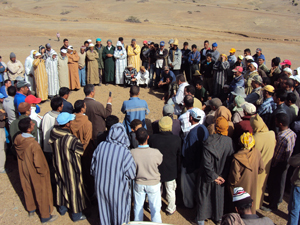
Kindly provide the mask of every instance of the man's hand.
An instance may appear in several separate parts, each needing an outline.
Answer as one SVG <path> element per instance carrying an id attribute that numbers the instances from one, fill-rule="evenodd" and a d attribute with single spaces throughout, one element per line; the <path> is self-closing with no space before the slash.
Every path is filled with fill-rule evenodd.
<path id="1" fill-rule="evenodd" d="M 6 112 L 2 109 L 0 109 L 1 114 L 2 113 L 4 113 Z"/>
<path id="2" fill-rule="evenodd" d="M 134 78 L 130 80 L 132 81 L 133 82 L 134 82 L 138 79 Z"/>
<path id="3" fill-rule="evenodd" d="M 112 97 L 109 97 L 107 101 L 107 103 L 112 103 Z"/>
<path id="4" fill-rule="evenodd" d="M 226 181 L 221 177 L 220 176 L 215 180 L 216 184 L 221 185 Z"/>

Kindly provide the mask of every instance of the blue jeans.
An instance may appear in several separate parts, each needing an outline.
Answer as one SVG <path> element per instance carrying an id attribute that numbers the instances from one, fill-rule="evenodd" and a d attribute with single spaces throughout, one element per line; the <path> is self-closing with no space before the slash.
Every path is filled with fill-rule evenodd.
<path id="1" fill-rule="evenodd" d="M 79 78 L 81 86 L 84 86 L 82 87 L 86 86 L 86 70 L 84 66 L 82 69 L 78 69 L 79 74 Z"/>
<path id="2" fill-rule="evenodd" d="M 82 212 L 78 212 L 80 213 L 71 213 L 71 218 L 73 222 L 75 222 L 81 219 L 79 218 L 82 216 Z M 65 206 L 59 206 L 58 209 L 58 211 L 62 216 L 65 215 L 65 214 L 68 210 L 69 209 Z"/>
<path id="3" fill-rule="evenodd" d="M 287 225 L 295 225 L 299 224 L 300 205 L 300 187 L 296 186 L 292 184 L 292 188 L 291 189 L 289 202 L 288 207 L 288 221 Z"/>
<path id="4" fill-rule="evenodd" d="M 155 64 L 150 64 L 149 77 L 150 81 L 149 82 L 149 87 L 153 87 L 153 82 L 154 82 L 153 78 L 155 70 Z"/>
<path id="5" fill-rule="evenodd" d="M 156 185 L 140 185 L 136 183 L 135 182 L 133 190 L 134 198 L 134 221 L 143 221 L 143 209 L 146 193 L 148 197 L 148 198 L 151 215 L 151 221 L 154 222 L 158 223 L 162 223 L 160 211 L 161 209 L 161 195 L 160 190 L 161 182 Z"/>

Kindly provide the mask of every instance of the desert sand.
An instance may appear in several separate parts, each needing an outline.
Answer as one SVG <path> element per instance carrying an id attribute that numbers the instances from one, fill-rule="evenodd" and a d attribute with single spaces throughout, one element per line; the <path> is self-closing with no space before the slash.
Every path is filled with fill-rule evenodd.
<path id="1" fill-rule="evenodd" d="M 200 49 L 203 45 L 203 41 L 207 39 L 210 43 L 217 42 L 219 52 L 228 54 L 231 47 L 237 48 L 236 56 L 242 54 L 245 48 L 251 48 L 253 55 L 256 48 L 261 47 L 268 67 L 272 58 L 279 56 L 282 60 L 287 59 L 291 60 L 293 70 L 300 65 L 300 61 L 298 57 L 300 36 L 299 27 L 300 15 L 299 6 L 294 4 L 289 0 L 262 0 L 243 1 L 233 0 L 229 1 L 213 0 L 167 0 L 163 1 L 153 0 L 118 0 L 114 1 L 92 0 L 68 0 L 64 1 L 54 0 L 50 1 L 42 0 L 0 0 L 0 19 L 1 23 L 0 42 L 0 54 L 4 62 L 8 62 L 10 52 L 15 52 L 18 58 L 23 64 L 32 49 L 38 49 L 39 45 L 51 44 L 53 49 L 58 51 L 62 44 L 62 39 L 68 38 L 71 45 L 78 50 L 85 40 L 101 38 L 104 45 L 107 39 L 112 39 L 114 45 L 120 36 L 124 37 L 125 43 L 129 45 L 131 38 L 137 38 L 137 43 L 141 45 L 143 40 L 158 42 L 162 40 L 167 41 L 172 38 L 178 38 L 181 46 L 184 41 L 188 41 L 190 45 L 197 44 Z M 17 163 L 12 156 L 8 156 L 7 165 L 13 172 L 0 175 L 0 224 L 40 224 L 38 216 L 28 219 L 24 206 L 24 200 L 18 175 Z M 129 99 L 129 90 L 114 85 L 96 87 L 96 100 L 105 103 L 110 90 L 113 94 L 113 114 L 119 117 L 122 122 L 124 116 L 120 111 L 123 101 Z M 159 100 L 163 93 L 142 89 L 140 97 L 148 102 L 150 113 L 147 117 L 148 122 L 159 119 L 162 113 L 163 101 Z M 178 211 L 172 216 L 168 218 L 162 210 L 162 218 L 164 223 L 177 224 L 190 224 L 195 217 L 195 210 L 188 210 L 183 207 L 181 199 L 178 197 Z M 288 195 L 280 206 L 277 214 L 258 212 L 269 217 L 277 224 L 286 224 Z M 97 210 L 94 206 L 90 211 L 88 220 L 77 224 L 99 224 L 97 217 Z M 83 99 L 83 89 L 71 93 L 69 100 L 72 104 L 78 99 Z M 52 224 L 74 224 L 66 214 Z M 41 115 L 50 110 L 50 102 L 41 104 Z M 131 23 L 124 21 L 130 16 L 136 16 L 142 23 Z M 56 38 L 56 31 L 62 35 L 59 43 Z M 145 212 L 146 220 L 150 219 L 149 212 Z M 295 0 L 299 4 L 299 0 Z"/>

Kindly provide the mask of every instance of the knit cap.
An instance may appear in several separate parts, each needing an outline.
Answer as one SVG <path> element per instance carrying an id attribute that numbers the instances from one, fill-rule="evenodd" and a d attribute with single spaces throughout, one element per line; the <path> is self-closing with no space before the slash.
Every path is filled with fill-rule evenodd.
<path id="1" fill-rule="evenodd" d="M 219 117 L 216 119 L 215 126 L 215 133 L 220 134 L 226 136 L 228 135 L 228 126 L 229 128 L 228 121 L 223 117 Z"/>
<path id="2" fill-rule="evenodd" d="M 159 124 L 159 131 L 161 132 L 172 131 L 172 127 L 173 123 L 172 119 L 169 116 L 166 116 L 162 117 L 159 121 L 158 126 Z"/>
<path id="3" fill-rule="evenodd" d="M 244 190 L 242 187 L 236 187 L 235 189 L 234 187 L 233 196 L 233 202 L 236 207 L 242 206 L 253 202 L 253 200 L 252 200 L 250 195 L 246 192 Z"/>

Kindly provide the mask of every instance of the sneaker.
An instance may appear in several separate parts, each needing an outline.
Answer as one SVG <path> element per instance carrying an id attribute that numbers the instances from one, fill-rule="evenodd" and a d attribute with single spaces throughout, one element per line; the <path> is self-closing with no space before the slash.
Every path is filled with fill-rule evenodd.
<path id="1" fill-rule="evenodd" d="M 41 223 L 50 223 L 54 221 L 58 218 L 58 215 L 51 215 L 49 220 L 47 221 Z"/>
<path id="2" fill-rule="evenodd" d="M 73 222 L 77 222 L 82 220 L 86 220 L 87 219 L 85 215 L 81 214 L 83 215 L 77 220 Z"/>
<path id="3" fill-rule="evenodd" d="M 176 211 L 176 209 L 173 213 L 167 212 L 166 213 L 167 216 L 169 216 L 173 215 Z"/>

